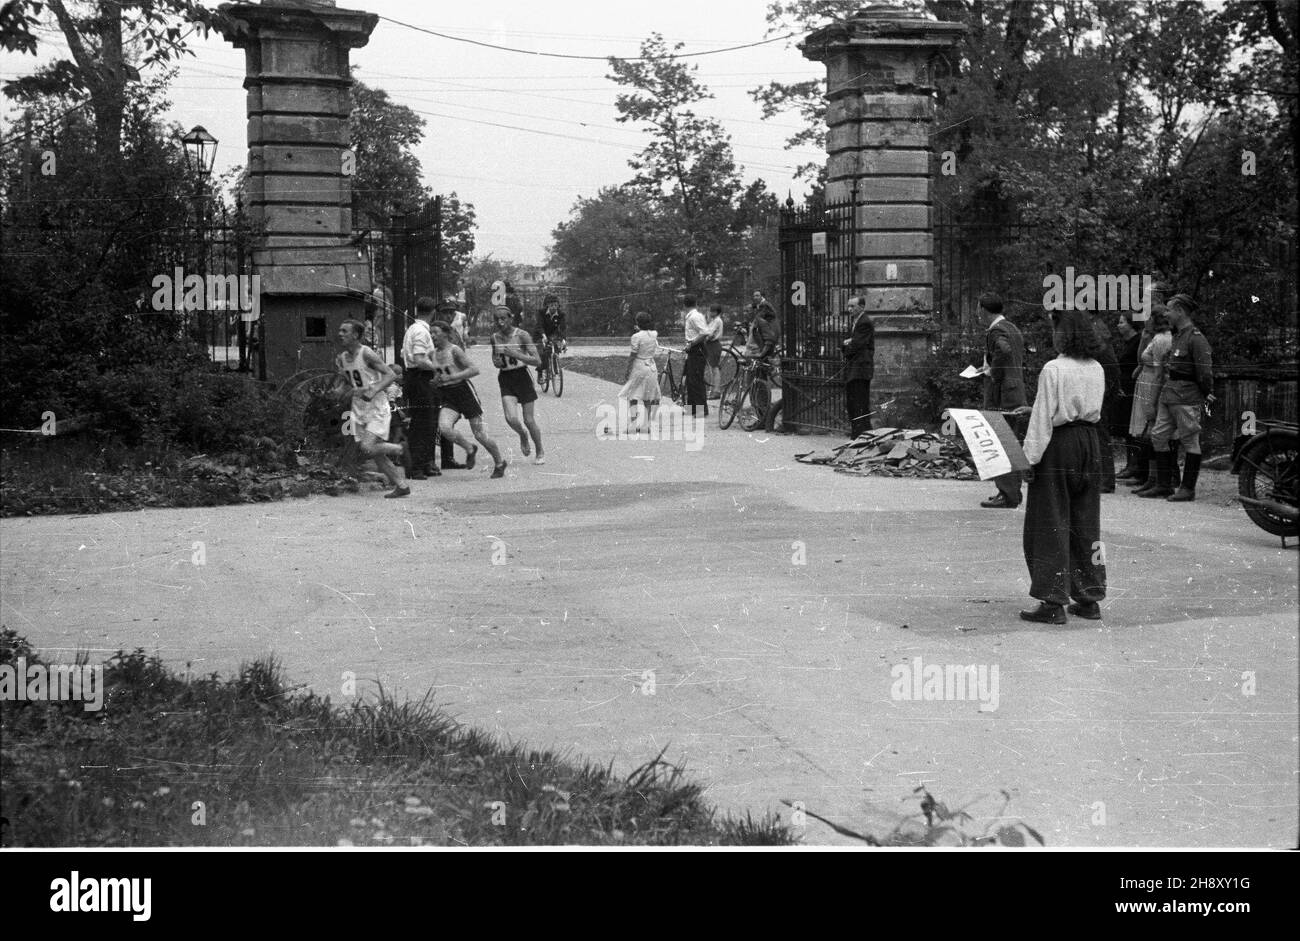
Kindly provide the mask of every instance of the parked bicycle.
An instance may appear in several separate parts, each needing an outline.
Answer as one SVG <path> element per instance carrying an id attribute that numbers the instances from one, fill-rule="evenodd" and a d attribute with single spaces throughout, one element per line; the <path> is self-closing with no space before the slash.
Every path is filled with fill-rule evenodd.
<path id="1" fill-rule="evenodd" d="M 733 347 L 724 351 L 724 359 L 735 361 L 735 369 L 732 379 L 724 384 L 718 408 L 720 428 L 725 430 L 738 418 L 743 430 L 752 431 L 768 427 L 768 418 L 773 415 L 773 392 L 780 384 L 774 363 L 747 356 Z"/>
<path id="2" fill-rule="evenodd" d="M 674 354 L 685 358 L 686 354 L 684 350 L 664 346 L 660 344 L 659 350 L 667 354 L 663 365 L 659 370 L 659 382 L 661 395 L 679 405 L 685 407 L 686 389 L 684 379 L 684 364 L 682 368 L 682 378 L 679 382 L 678 375 L 674 370 L 672 359 Z"/>

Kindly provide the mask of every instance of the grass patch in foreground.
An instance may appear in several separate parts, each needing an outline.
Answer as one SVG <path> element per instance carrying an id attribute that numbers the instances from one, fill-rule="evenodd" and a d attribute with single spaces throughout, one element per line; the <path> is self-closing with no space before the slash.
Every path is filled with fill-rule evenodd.
<path id="1" fill-rule="evenodd" d="M 84 712 L 81 702 L 0 702 L 0 778 L 3 782 L 3 846 L 314 845 L 514 845 L 541 844 L 647 845 L 781 845 L 795 842 L 779 819 L 721 818 L 702 800 L 702 786 L 686 781 L 680 769 L 656 758 L 622 779 L 606 767 L 502 742 L 456 722 L 429 701 L 398 703 L 381 691 L 377 699 L 335 706 L 326 698 L 289 687 L 273 658 L 246 664 L 234 678 L 178 676 L 140 649 L 105 662 L 103 709 Z M 6 630 L 0 633 L 0 664 L 41 661 L 20 636 Z"/>

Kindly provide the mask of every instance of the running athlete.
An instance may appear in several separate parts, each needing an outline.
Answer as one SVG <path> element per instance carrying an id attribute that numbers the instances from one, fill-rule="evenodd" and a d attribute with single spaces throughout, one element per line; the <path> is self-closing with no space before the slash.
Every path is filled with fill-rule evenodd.
<path id="1" fill-rule="evenodd" d="M 541 363 L 538 369 L 538 377 L 541 382 L 541 374 L 550 369 L 549 357 L 547 347 L 548 339 L 554 342 L 557 351 L 563 352 L 565 348 L 565 317 L 556 295 L 548 294 L 544 299 L 543 308 L 538 315 L 538 325 L 540 338 Z"/>
<path id="2" fill-rule="evenodd" d="M 479 374 L 479 369 L 469 361 L 464 351 L 453 343 L 453 328 L 446 321 L 435 321 L 430 325 L 434 348 L 434 384 L 440 400 L 439 430 L 444 439 L 452 440 L 467 452 L 465 465 L 468 470 L 474 467 L 478 448 L 453 426 L 462 415 L 469 423 L 475 439 L 487 450 L 495 462 L 491 478 L 504 478 L 507 463 L 502 457 L 496 442 L 486 433 L 482 418 L 482 409 L 470 379 Z"/>
<path id="3" fill-rule="evenodd" d="M 493 363 L 499 369 L 498 378 L 504 415 L 507 423 L 519 437 L 522 455 L 530 456 L 529 434 L 536 447 L 535 465 L 543 465 L 545 461 L 540 431 L 535 419 L 535 403 L 538 397 L 527 367 L 539 365 L 541 359 L 528 333 L 513 326 L 513 316 L 509 308 L 501 305 L 496 312 L 496 328 L 491 337 Z M 520 415 L 521 406 L 523 418 L 521 424 Z"/>
<path id="4" fill-rule="evenodd" d="M 345 320 L 337 334 L 345 350 L 336 357 L 336 364 L 352 388 L 351 413 L 352 433 L 362 452 L 372 459 L 394 488 L 384 498 L 398 498 L 410 495 L 410 488 L 402 482 L 390 458 L 403 456 L 405 449 L 402 445 L 386 443 L 391 424 L 391 407 L 386 391 L 396 378 L 390 367 L 371 349 L 360 342 L 366 326 L 358 320 Z"/>

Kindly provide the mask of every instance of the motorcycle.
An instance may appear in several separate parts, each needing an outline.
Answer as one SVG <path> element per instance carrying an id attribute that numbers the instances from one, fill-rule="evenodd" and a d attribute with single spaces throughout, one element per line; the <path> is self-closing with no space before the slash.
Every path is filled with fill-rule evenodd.
<path id="1" fill-rule="evenodd" d="M 1259 421 L 1254 435 L 1242 435 L 1235 440 L 1232 455 L 1231 473 L 1238 476 L 1239 499 L 1250 519 L 1266 532 L 1282 537 L 1284 546 L 1287 537 L 1300 537 L 1300 427 L 1296 423 L 1283 421 Z"/>

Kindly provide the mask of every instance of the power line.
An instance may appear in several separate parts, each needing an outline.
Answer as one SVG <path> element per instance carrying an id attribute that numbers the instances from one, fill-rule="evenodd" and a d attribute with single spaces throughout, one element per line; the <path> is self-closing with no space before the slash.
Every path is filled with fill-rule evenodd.
<path id="1" fill-rule="evenodd" d="M 451 35 L 427 28 L 414 25 L 388 17 L 380 16 L 380 20 L 448 40 L 466 43 L 481 47 L 504 51 L 541 57 L 593 61 L 606 61 L 611 58 L 616 58 L 626 61 L 657 61 L 667 59 L 692 58 L 741 50 L 765 45 L 795 37 L 800 34 L 794 32 L 780 36 L 745 44 L 691 53 L 677 53 L 659 57 L 649 56 L 599 56 L 544 52 L 500 45 Z"/>

